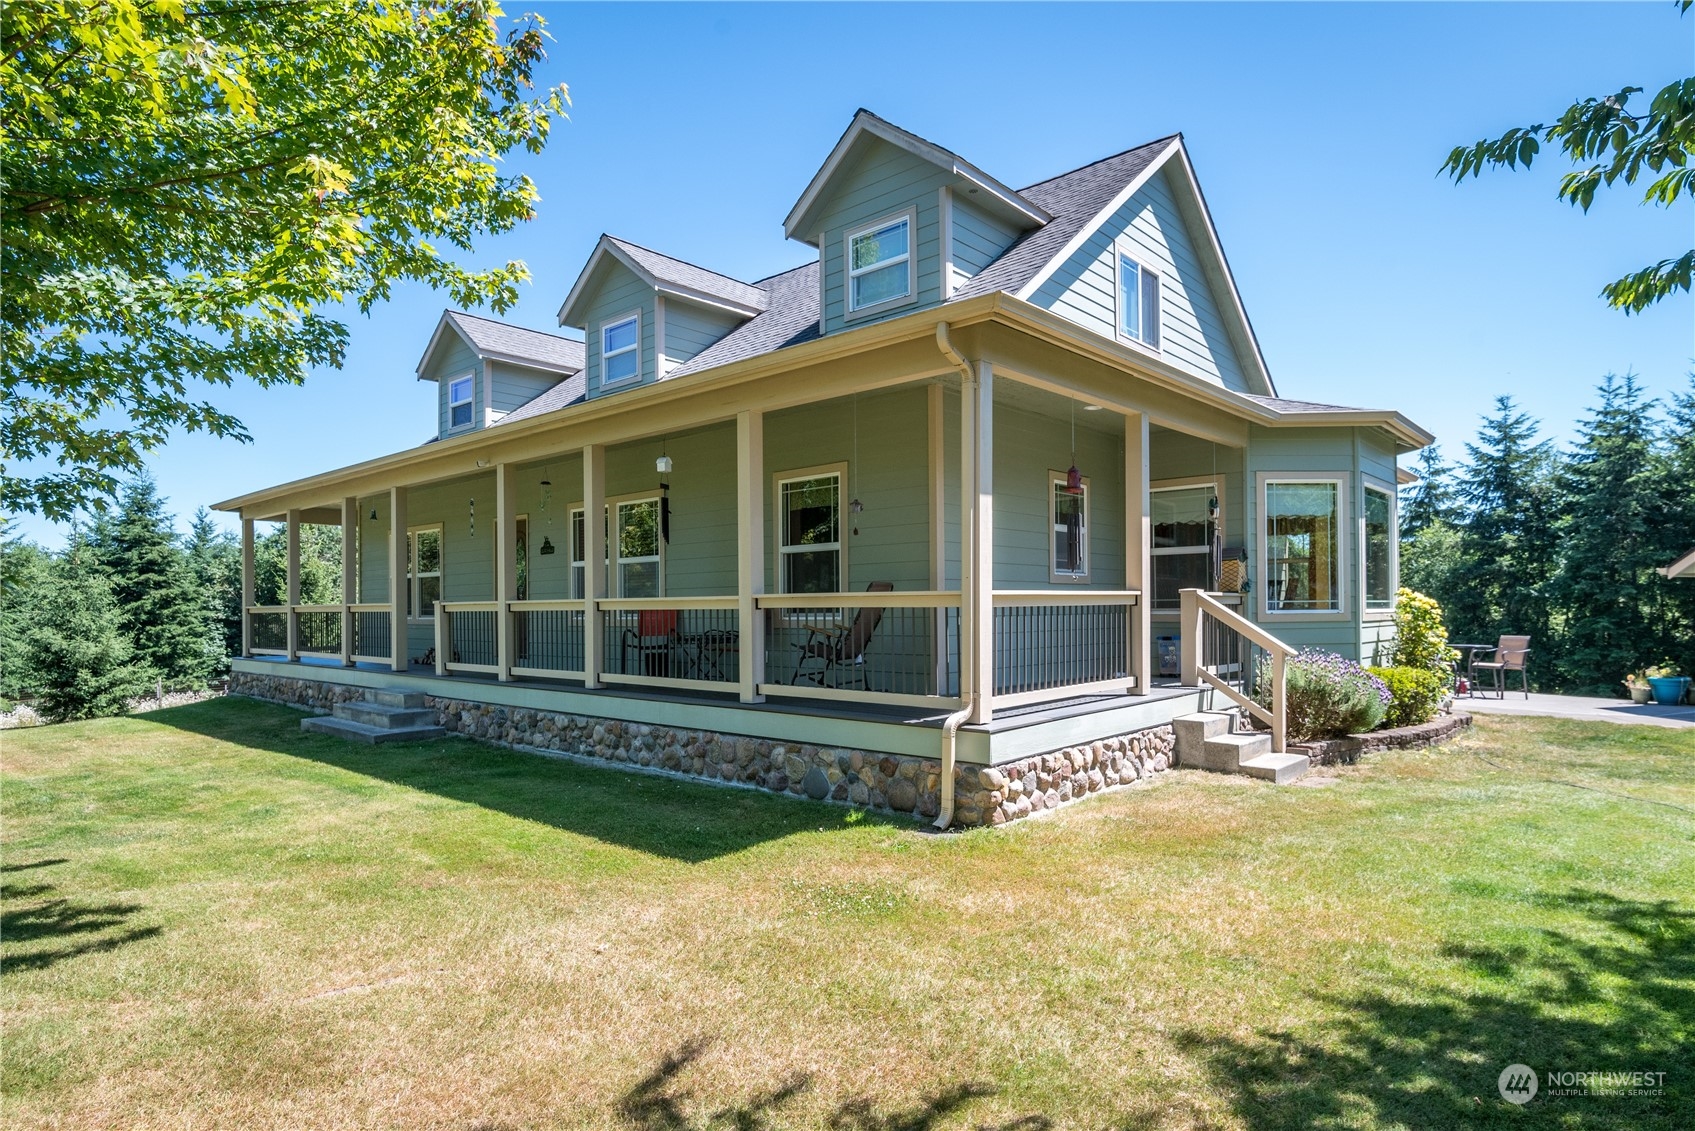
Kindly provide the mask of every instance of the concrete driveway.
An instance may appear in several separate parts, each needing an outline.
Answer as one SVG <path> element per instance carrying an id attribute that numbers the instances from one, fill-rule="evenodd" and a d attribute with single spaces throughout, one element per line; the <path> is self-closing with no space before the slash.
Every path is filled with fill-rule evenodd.
<path id="1" fill-rule="evenodd" d="M 1503 700 L 1488 696 L 1458 697 L 1455 708 L 1481 714 L 1529 715 L 1649 725 L 1673 728 L 1695 728 L 1695 706 L 1664 707 L 1652 704 L 1638 705 L 1622 699 L 1531 693 L 1527 700 L 1523 694 L 1509 691 Z"/>

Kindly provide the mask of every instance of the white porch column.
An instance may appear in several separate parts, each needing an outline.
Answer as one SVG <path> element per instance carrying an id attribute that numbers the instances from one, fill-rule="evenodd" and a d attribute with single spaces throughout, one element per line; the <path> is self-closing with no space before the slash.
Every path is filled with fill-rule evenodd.
<path id="1" fill-rule="evenodd" d="M 962 469 L 961 492 L 962 595 L 960 640 L 962 677 L 962 690 L 969 687 L 974 709 L 968 722 L 981 725 L 991 721 L 994 678 L 993 631 L 993 368 L 988 362 L 977 362 L 974 377 L 962 382 Z"/>
<path id="2" fill-rule="evenodd" d="M 763 619 L 755 599 L 764 592 L 765 576 L 765 517 L 763 412 L 745 409 L 738 413 L 736 428 L 737 460 L 738 562 L 738 623 L 740 702 L 756 703 L 765 700 L 758 690 L 765 668 Z"/>
<path id="3" fill-rule="evenodd" d="M 930 559 L 930 588 L 936 592 L 946 589 L 945 493 L 945 449 L 944 386 L 938 381 L 931 383 L 927 391 L 929 510 L 931 528 Z M 937 695 L 947 695 L 947 614 L 945 609 L 937 609 L 933 617 L 932 635 L 934 658 L 933 686 Z"/>
<path id="4" fill-rule="evenodd" d="M 243 515 L 241 522 L 241 595 L 242 617 L 241 654 L 242 658 L 252 658 L 252 626 L 250 609 L 255 599 L 255 551 L 254 520 Z"/>
<path id="5" fill-rule="evenodd" d="M 300 511 L 296 509 L 286 511 L 286 586 L 285 603 L 288 609 L 285 615 L 286 625 L 286 659 L 291 662 L 298 660 L 298 615 L 294 609 L 300 602 L 299 537 Z"/>
<path id="6" fill-rule="evenodd" d="M 344 667 L 352 667 L 354 616 L 351 606 L 357 602 L 357 547 L 359 512 L 359 501 L 357 497 L 350 496 L 343 499 L 341 536 L 342 558 L 341 661 Z"/>
<path id="7" fill-rule="evenodd" d="M 394 672 L 407 672 L 409 665 L 409 652 L 407 610 L 407 488 L 394 486 L 389 492 L 389 510 L 390 528 L 388 562 L 391 635 L 390 646 L 391 667 Z"/>
<path id="8" fill-rule="evenodd" d="M 1124 419 L 1125 531 L 1126 542 L 1125 587 L 1139 592 L 1137 604 L 1129 611 L 1127 672 L 1135 679 L 1134 695 L 1150 693 L 1155 670 L 1151 662 L 1151 609 L 1153 577 L 1151 563 L 1149 424 L 1146 413 L 1126 413 Z"/>
<path id="9" fill-rule="evenodd" d="M 496 464 L 496 556 L 495 599 L 497 603 L 497 660 L 499 681 L 511 681 L 514 658 L 514 636 L 510 603 L 516 599 L 516 486 L 509 463 Z"/>
<path id="10" fill-rule="evenodd" d="M 601 617 L 597 602 L 606 595 L 605 494 L 605 445 L 588 445 L 583 450 L 584 586 L 585 607 L 583 629 L 584 684 L 588 688 L 599 688 L 604 637 L 601 627 Z"/>

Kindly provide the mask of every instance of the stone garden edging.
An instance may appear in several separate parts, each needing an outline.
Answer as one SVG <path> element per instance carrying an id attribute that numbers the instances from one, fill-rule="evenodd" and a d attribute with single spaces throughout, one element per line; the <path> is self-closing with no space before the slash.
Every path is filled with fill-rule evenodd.
<path id="1" fill-rule="evenodd" d="M 1313 765 L 1350 764 L 1357 761 L 1362 754 L 1395 749 L 1411 749 L 1433 746 L 1447 741 L 1472 724 L 1472 716 L 1465 712 L 1455 712 L 1422 724 L 1291 745 L 1291 751 L 1305 754 Z"/>

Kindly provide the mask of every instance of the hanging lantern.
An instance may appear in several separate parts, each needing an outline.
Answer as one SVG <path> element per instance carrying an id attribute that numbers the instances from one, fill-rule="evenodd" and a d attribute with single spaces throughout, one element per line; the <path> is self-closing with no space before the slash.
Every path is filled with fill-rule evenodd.
<path id="1" fill-rule="evenodd" d="M 656 459 L 656 471 L 662 475 L 667 475 L 671 473 L 673 469 L 673 461 L 668 455 L 663 454 Z"/>
<path id="2" fill-rule="evenodd" d="M 1083 492 L 1083 478 L 1077 466 L 1073 464 L 1067 471 L 1065 492 L 1069 494 L 1080 496 Z"/>
<path id="3" fill-rule="evenodd" d="M 378 521 L 378 513 L 377 509 L 374 505 L 369 516 L 370 521 Z"/>

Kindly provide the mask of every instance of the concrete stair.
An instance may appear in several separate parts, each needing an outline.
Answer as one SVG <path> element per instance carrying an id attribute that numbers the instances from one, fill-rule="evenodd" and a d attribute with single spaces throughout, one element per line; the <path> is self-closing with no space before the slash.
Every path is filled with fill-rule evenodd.
<path id="1" fill-rule="evenodd" d="M 1222 712 L 1200 712 L 1173 719 L 1179 765 L 1186 768 L 1198 768 L 1216 772 L 1244 774 L 1282 784 L 1293 782 L 1306 772 L 1310 764 L 1305 756 L 1297 754 L 1275 754 L 1271 752 L 1271 736 L 1263 732 L 1234 733 L 1234 715 Z"/>
<path id="2" fill-rule="evenodd" d="M 447 732 L 440 725 L 435 711 L 424 706 L 425 696 L 420 693 L 375 690 L 366 692 L 363 701 L 335 704 L 330 716 L 314 716 L 301 721 L 303 731 L 326 734 L 371 745 L 390 742 L 423 740 L 440 737 Z"/>

